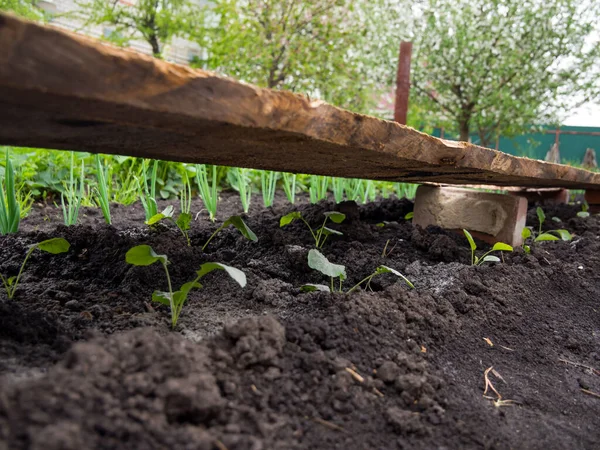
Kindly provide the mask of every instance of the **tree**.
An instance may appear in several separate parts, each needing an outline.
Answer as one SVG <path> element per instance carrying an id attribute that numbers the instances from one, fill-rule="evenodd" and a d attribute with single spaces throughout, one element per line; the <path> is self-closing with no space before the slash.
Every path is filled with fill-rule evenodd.
<path id="1" fill-rule="evenodd" d="M 35 6 L 35 0 L 0 0 L 0 11 L 7 11 L 24 18 L 32 20 L 43 20 L 44 18 L 43 12 Z"/>
<path id="2" fill-rule="evenodd" d="M 429 107 L 433 120 L 459 134 L 460 140 L 467 141 L 471 133 L 476 132 L 479 136 L 481 145 L 486 146 L 499 135 L 514 135 L 525 131 L 532 123 L 556 120 L 561 109 L 588 97 L 592 88 L 591 68 L 598 55 L 592 32 L 599 10 L 598 4 L 592 0 L 587 5 L 575 0 L 428 0 L 420 17 L 415 22 L 412 73 L 413 98 Z"/>
<path id="3" fill-rule="evenodd" d="M 386 65 L 382 61 L 383 53 L 376 48 L 382 44 L 377 35 L 386 12 L 385 7 L 388 3 L 398 3 L 387 0 L 265 0 L 258 2 L 247 0 L 214 0 L 204 29 L 197 38 L 198 43 L 207 50 L 207 58 L 196 63 L 200 66 L 225 73 L 233 77 L 265 87 L 295 91 L 307 94 L 355 111 L 370 112 L 379 92 L 387 85 L 382 81 L 389 76 L 385 73 Z"/>
<path id="4" fill-rule="evenodd" d="M 165 46 L 176 36 L 187 36 L 197 26 L 201 23 L 200 10 L 196 4 L 188 0 L 139 0 L 132 2 L 123 2 L 119 0 L 92 0 L 86 3 L 79 3 L 79 12 L 84 18 L 86 25 L 93 24 L 111 24 L 116 28 L 108 40 L 123 45 L 136 38 L 143 38 L 150 46 L 155 57 L 161 57 Z"/>

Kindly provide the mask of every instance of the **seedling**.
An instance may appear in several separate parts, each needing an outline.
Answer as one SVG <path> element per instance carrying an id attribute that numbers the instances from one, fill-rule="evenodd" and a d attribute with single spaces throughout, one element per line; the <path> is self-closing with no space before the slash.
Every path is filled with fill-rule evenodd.
<path id="1" fill-rule="evenodd" d="M 329 177 L 312 175 L 310 177 L 310 184 L 309 191 L 310 201 L 313 205 L 318 202 L 327 198 L 327 194 L 329 181 Z"/>
<path id="2" fill-rule="evenodd" d="M 343 178 L 334 177 L 333 179 L 332 177 L 332 189 L 334 198 L 336 203 L 340 203 L 343 201 L 344 195 L 344 189 L 346 184 L 346 180 Z"/>
<path id="3" fill-rule="evenodd" d="M 210 237 L 206 242 L 202 248 L 202 251 L 204 251 L 213 238 L 222 230 L 232 225 L 246 238 L 254 242 L 258 241 L 258 239 L 254 232 L 249 228 L 240 216 L 232 216 L 223 223 Z"/>
<path id="4" fill-rule="evenodd" d="M 325 219 L 321 227 L 316 230 L 314 230 L 306 220 L 302 216 L 300 212 L 295 211 L 283 216 L 280 220 L 280 228 L 288 225 L 297 219 L 300 219 L 308 228 L 315 242 L 316 248 L 321 248 L 329 235 L 344 235 L 340 232 L 326 227 L 327 221 L 330 220 L 335 223 L 339 224 L 343 222 L 346 217 L 343 213 L 332 211 L 324 213 Z"/>
<path id="5" fill-rule="evenodd" d="M 74 153 L 71 153 L 71 157 L 70 174 L 68 183 L 65 183 L 65 192 L 61 194 L 61 207 L 62 205 L 64 224 L 67 226 L 75 225 L 77 221 L 80 208 L 83 196 L 84 188 L 84 162 L 82 160 L 79 183 L 79 190 L 77 190 L 77 183 L 74 177 Z M 64 201 L 66 196 L 67 202 Z"/>
<path id="6" fill-rule="evenodd" d="M 21 217 L 20 214 L 20 206 L 17 197 L 15 187 L 15 172 L 7 149 L 6 154 L 6 161 L 4 177 L 0 181 L 0 235 L 18 232 Z"/>
<path id="7" fill-rule="evenodd" d="M 150 226 L 154 225 L 162 220 L 168 220 L 175 224 L 181 232 L 187 242 L 188 246 L 191 246 L 188 231 L 190 227 L 191 219 L 191 214 L 182 212 L 175 220 L 173 217 L 174 211 L 174 207 L 171 205 L 169 205 L 161 212 L 150 218 L 146 223 L 146 224 Z"/>
<path id="8" fill-rule="evenodd" d="M 307 284 L 301 287 L 302 292 L 324 291 L 327 292 L 343 292 L 342 288 L 343 282 L 347 277 L 346 275 L 345 266 L 332 263 L 316 249 L 310 249 L 308 256 L 308 266 L 331 278 L 329 286 L 318 284 Z M 414 285 L 405 277 L 399 272 L 394 269 L 381 265 L 370 275 L 359 282 L 346 292 L 349 293 L 357 289 L 363 284 L 370 289 L 370 283 L 375 276 L 390 273 L 395 275 L 403 280 L 409 287 L 414 289 Z M 339 278 L 339 286 L 337 290 L 335 288 L 335 279 Z"/>
<path id="9" fill-rule="evenodd" d="M 584 201 L 582 205 L 582 210 L 577 213 L 577 217 L 584 218 L 586 218 L 590 216 L 589 210 L 589 206 L 587 202 L 588 201 Z"/>
<path id="10" fill-rule="evenodd" d="M 215 270 L 223 270 L 243 288 L 246 284 L 246 276 L 241 270 L 219 263 L 213 262 L 209 262 L 202 264 L 196 273 L 197 277 L 193 280 L 182 285 L 179 290 L 173 291 L 170 277 L 167 265 L 169 264 L 167 256 L 157 254 L 149 245 L 140 245 L 130 249 L 126 255 L 126 262 L 136 266 L 148 266 L 153 264 L 157 261 L 161 263 L 165 271 L 168 287 L 168 291 L 154 291 L 151 300 L 165 305 L 169 307 L 171 312 L 171 325 L 174 330 L 176 326 L 180 315 L 189 293 L 194 288 L 203 288 L 199 281 L 202 277 Z"/>
<path id="11" fill-rule="evenodd" d="M 210 219 L 213 223 L 216 217 L 218 197 L 217 188 L 217 165 L 212 165 L 212 179 L 209 185 L 207 170 L 207 166 L 203 164 L 196 164 L 196 178 L 202 200 L 209 214 Z"/>
<path id="12" fill-rule="evenodd" d="M 287 173 L 283 172 L 282 175 L 283 188 L 287 198 L 289 202 L 293 204 L 295 203 L 296 185 L 296 181 L 297 175 L 295 174 Z"/>
<path id="13" fill-rule="evenodd" d="M 531 227 L 524 227 L 521 234 L 524 241 L 532 237 L 534 242 L 549 241 L 554 241 L 559 240 L 568 241 L 572 240 L 572 235 L 567 229 L 559 229 L 542 232 L 542 226 L 546 218 L 546 217 L 541 207 L 537 207 L 536 212 L 539 224 L 537 237 Z M 523 248 L 526 253 L 530 253 L 531 249 L 530 246 L 524 243 Z"/>
<path id="14" fill-rule="evenodd" d="M 278 177 L 278 172 L 274 171 L 260 171 L 261 182 L 261 186 L 263 199 L 263 203 L 266 208 L 271 207 L 273 203 L 276 189 L 276 185 Z"/>
<path id="15" fill-rule="evenodd" d="M 140 199 L 144 209 L 147 223 L 152 217 L 158 215 L 158 209 L 156 199 L 156 186 L 157 178 L 158 160 L 154 160 L 150 180 L 150 184 L 148 185 L 147 173 L 146 160 L 142 160 L 142 191 L 139 193 Z"/>
<path id="16" fill-rule="evenodd" d="M 404 219 L 408 221 L 413 219 L 414 217 L 414 211 L 412 211 L 408 213 L 404 216 Z"/>
<path id="17" fill-rule="evenodd" d="M 33 252 L 37 249 L 52 254 L 58 254 L 67 252 L 69 250 L 70 246 L 69 242 L 62 238 L 53 238 L 31 245 L 21 266 L 17 276 L 15 277 L 6 277 L 0 274 L 0 279 L 1 279 L 9 299 L 12 299 L 17 288 L 26 263 Z"/>
<path id="18" fill-rule="evenodd" d="M 241 201 L 244 213 L 248 213 L 251 201 L 252 191 L 252 186 L 251 181 L 248 174 L 248 169 L 240 168 L 233 168 L 227 173 L 228 180 L 232 187 L 238 191 L 240 196 L 240 201 Z"/>
<path id="19" fill-rule="evenodd" d="M 472 257 L 471 260 L 471 265 L 480 265 L 485 262 L 500 262 L 499 258 L 495 256 L 489 254 L 495 251 L 506 251 L 513 252 L 513 247 L 507 244 L 500 242 L 495 243 L 491 250 L 485 253 L 481 257 L 477 257 L 475 254 L 477 247 L 475 242 L 471 234 L 467 230 L 463 230 L 464 233 L 469 243 L 471 250 Z"/>
<path id="20" fill-rule="evenodd" d="M 100 155 L 96 154 L 95 159 L 96 169 L 96 173 L 98 185 L 96 192 L 97 200 L 107 224 L 111 225 L 111 217 L 109 203 L 109 189 L 107 175 L 107 168 L 104 167 L 101 161 Z"/>

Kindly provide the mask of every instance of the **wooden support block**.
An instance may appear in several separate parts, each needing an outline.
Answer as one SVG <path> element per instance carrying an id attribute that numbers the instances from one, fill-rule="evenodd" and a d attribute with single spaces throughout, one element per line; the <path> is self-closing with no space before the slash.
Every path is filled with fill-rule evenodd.
<path id="1" fill-rule="evenodd" d="M 451 187 L 438 187 L 423 185 L 417 189 L 415 203 L 413 223 L 424 228 L 430 225 L 435 225 L 446 229 L 455 230 L 466 229 L 478 237 L 490 243 L 503 242 L 513 246 L 518 246 L 522 244 L 521 232 L 525 224 L 527 212 L 527 200 L 523 197 L 500 194 L 496 194 Z"/>
<path id="2" fill-rule="evenodd" d="M 588 203 L 589 207 L 589 213 L 600 213 L 600 190 L 589 190 L 589 189 L 585 191 L 584 199 Z"/>
<path id="3" fill-rule="evenodd" d="M 568 204 L 570 197 L 569 190 L 562 188 L 542 188 L 538 189 L 528 189 L 510 190 L 507 192 L 511 195 L 525 197 L 530 203 L 539 203 L 543 205 L 547 205 Z"/>

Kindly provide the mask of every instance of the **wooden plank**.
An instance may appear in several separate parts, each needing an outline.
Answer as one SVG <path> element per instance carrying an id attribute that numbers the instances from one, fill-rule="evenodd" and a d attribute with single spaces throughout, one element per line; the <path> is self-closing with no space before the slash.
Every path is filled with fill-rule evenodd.
<path id="1" fill-rule="evenodd" d="M 482 184 L 543 187 L 600 188 L 600 175 L 570 167 L 515 157 L 473 145 L 434 138 L 399 124 L 349 112 L 301 95 L 258 88 L 207 72 L 165 62 L 104 44 L 83 36 L 20 20 L 8 15 L 0 15 L 0 144 L 109 153 L 172 160 L 346 177 L 458 184 Z"/>

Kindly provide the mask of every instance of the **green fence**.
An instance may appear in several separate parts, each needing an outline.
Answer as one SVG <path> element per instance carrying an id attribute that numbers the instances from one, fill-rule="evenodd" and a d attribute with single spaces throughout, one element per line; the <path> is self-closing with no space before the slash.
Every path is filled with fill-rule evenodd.
<path id="1" fill-rule="evenodd" d="M 587 148 L 591 148 L 600 153 L 600 127 L 585 127 L 566 126 L 558 128 L 558 139 L 561 162 L 581 164 L 583 158 Z M 543 159 L 550 148 L 557 140 L 557 127 L 540 127 L 540 131 L 511 138 L 501 137 L 497 144 L 498 150 L 517 156 L 525 156 L 530 158 Z M 437 137 L 442 136 L 447 139 L 454 139 L 455 137 L 444 132 L 437 127 L 432 134 Z M 470 138 L 474 144 L 479 144 L 479 138 L 475 134 Z M 496 148 L 496 141 L 490 147 Z"/>

